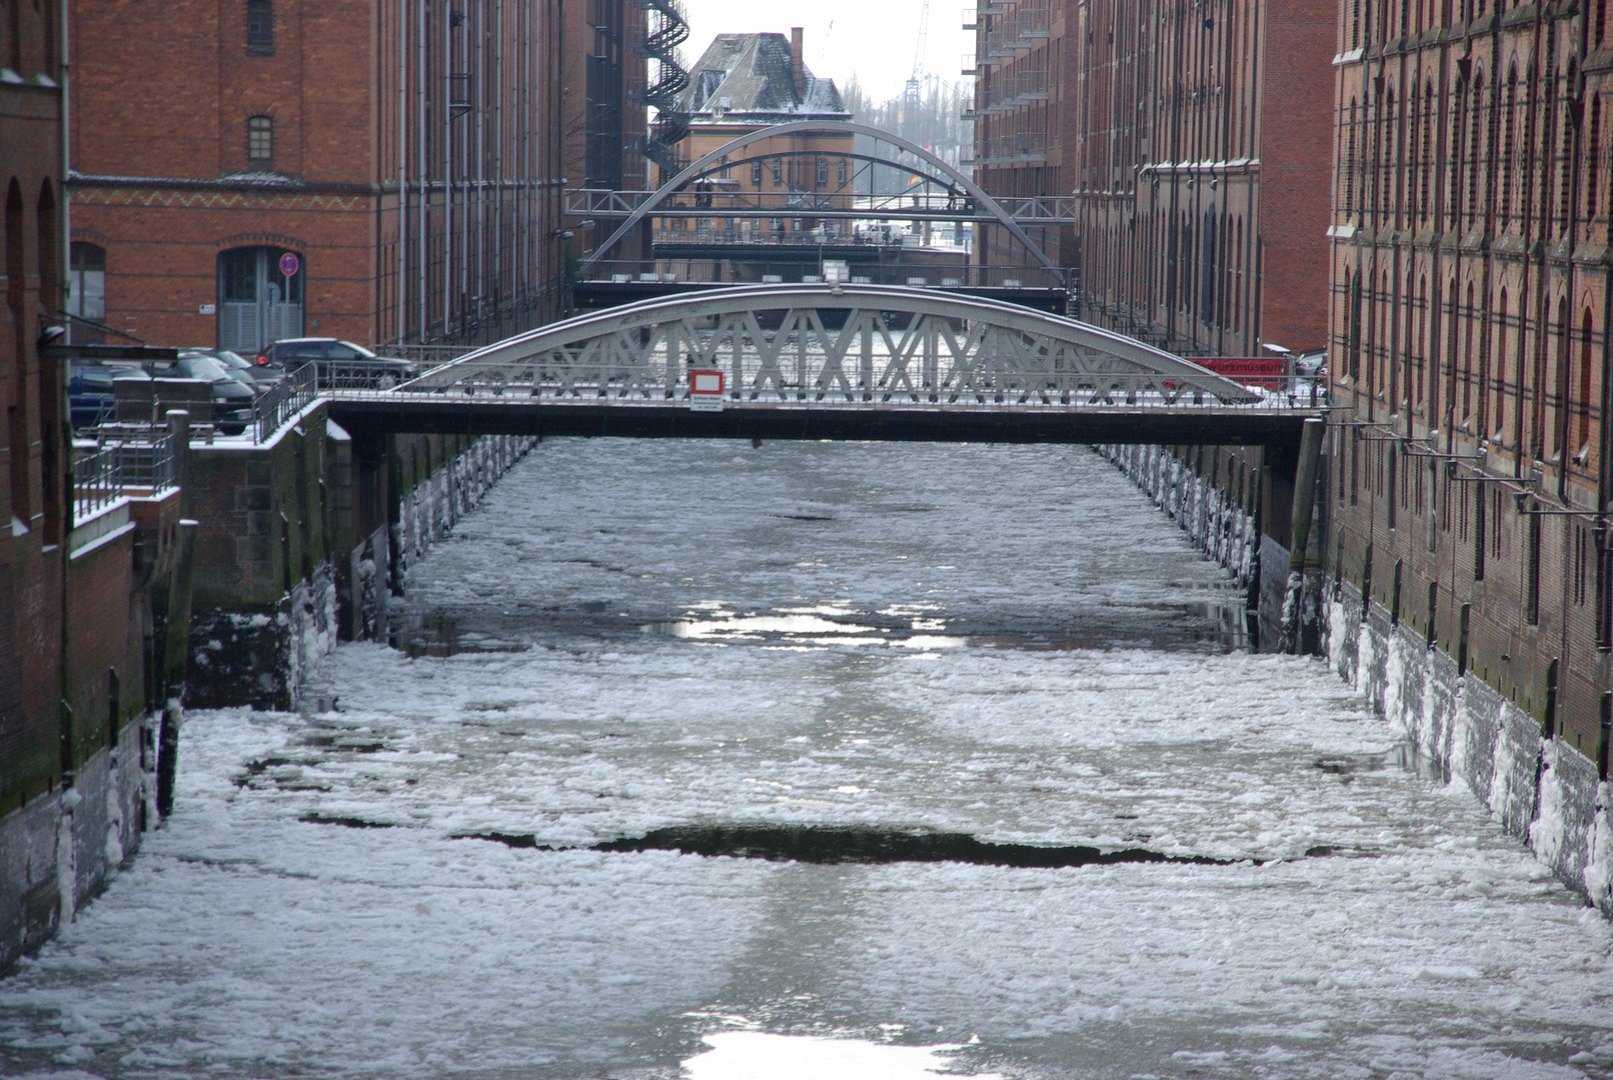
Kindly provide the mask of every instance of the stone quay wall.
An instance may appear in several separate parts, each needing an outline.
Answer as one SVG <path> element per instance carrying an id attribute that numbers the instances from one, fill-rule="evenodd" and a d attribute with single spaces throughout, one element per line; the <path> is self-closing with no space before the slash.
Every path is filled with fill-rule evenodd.
<path id="1" fill-rule="evenodd" d="M 1613 783 L 1600 780 L 1596 763 L 1561 737 L 1547 738 L 1539 721 L 1471 671 L 1463 671 L 1456 660 L 1413 627 L 1376 602 L 1365 603 L 1359 590 L 1345 581 L 1333 581 L 1324 602 L 1322 636 L 1325 653 L 1334 672 L 1361 692 L 1371 707 L 1436 770 L 1469 788 L 1511 835 L 1518 837 L 1559 877 L 1605 915 L 1613 919 Z M 1113 446 L 1098 448 L 1181 526 L 1199 549 L 1228 569 L 1243 586 L 1257 585 L 1260 564 L 1273 556 L 1271 540 L 1262 537 L 1253 512 L 1167 447 Z"/>
<path id="2" fill-rule="evenodd" d="M 1389 611 L 1375 602 L 1367 603 L 1352 585 L 1340 582 L 1328 604 L 1329 662 L 1415 750 L 1451 779 L 1464 782 L 1511 834 L 1524 841 L 1541 861 L 1609 918 L 1613 916 L 1613 784 L 1599 780 L 1597 765 L 1561 738 L 1546 738 L 1538 721 L 1445 653 L 1407 623 L 1394 621 Z"/>

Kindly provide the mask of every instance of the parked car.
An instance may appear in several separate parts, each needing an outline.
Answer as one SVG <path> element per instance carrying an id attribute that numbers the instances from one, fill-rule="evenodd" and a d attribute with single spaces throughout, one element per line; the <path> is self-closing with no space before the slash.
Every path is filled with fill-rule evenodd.
<path id="1" fill-rule="evenodd" d="M 200 380 L 211 384 L 213 424 L 226 435 L 241 434 L 254 417 L 253 404 L 259 392 L 238 378 L 217 358 L 199 352 L 183 352 L 170 364 L 151 364 L 146 368 L 152 377 Z"/>
<path id="2" fill-rule="evenodd" d="M 222 363 L 234 377 L 260 392 L 283 381 L 286 373 L 280 367 L 266 365 L 259 366 L 233 350 L 208 347 L 195 347 L 182 350 L 183 353 L 195 353 L 210 356 Z"/>
<path id="3" fill-rule="evenodd" d="M 115 380 L 126 378 L 149 379 L 144 371 L 130 367 L 110 367 L 98 364 L 73 362 L 69 371 L 69 404 L 70 422 L 73 429 L 95 426 L 112 420 L 115 415 Z"/>
<path id="4" fill-rule="evenodd" d="M 367 348 L 348 341 L 331 338 L 296 338 L 275 342 L 257 355 L 255 362 L 259 367 L 274 366 L 288 372 L 310 363 L 315 365 L 317 384 L 323 389 L 385 389 L 397 385 L 412 375 L 412 365 L 406 360 L 379 356 Z"/>

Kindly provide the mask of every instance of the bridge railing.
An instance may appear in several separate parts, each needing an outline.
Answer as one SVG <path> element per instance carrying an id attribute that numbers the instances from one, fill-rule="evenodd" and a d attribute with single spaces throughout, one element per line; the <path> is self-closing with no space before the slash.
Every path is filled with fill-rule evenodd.
<path id="1" fill-rule="evenodd" d="M 75 524 L 85 521 L 119 500 L 135 495 L 149 495 L 173 488 L 176 482 L 174 448 L 171 436 L 155 439 L 133 439 L 84 450 L 75 458 L 72 469 L 72 519 Z"/>
<path id="2" fill-rule="evenodd" d="M 311 363 L 295 370 L 256 399 L 253 404 L 253 421 L 249 429 L 255 442 L 264 442 L 285 423 L 308 407 L 318 397 L 314 369 Z"/>
<path id="3" fill-rule="evenodd" d="M 390 391 L 338 391 L 341 400 L 398 400 L 412 397 L 447 398 L 466 404 L 615 404 L 625 406 L 703 401 L 751 407 L 853 406 L 895 409 L 971 408 L 988 407 L 1027 410 L 1179 410 L 1322 411 L 1330 408 L 1325 380 L 1296 376 L 1269 379 L 1241 401 L 1220 397 L 1190 383 L 1162 376 L 1128 373 L 970 371 L 919 362 L 917 371 L 895 366 L 883 368 L 850 358 L 839 364 L 796 364 L 750 357 L 740 362 L 661 364 L 654 370 L 625 370 L 621 365 L 574 363 L 540 366 L 520 375 L 497 369 L 471 369 L 437 385 L 410 385 Z M 692 393 L 690 370 L 722 371 L 725 389 L 720 398 Z"/>
<path id="4" fill-rule="evenodd" d="M 423 344 L 404 342 L 388 342 L 371 346 L 372 351 L 381 356 L 399 358 L 409 361 L 416 369 L 423 370 L 448 362 L 475 350 L 479 346 L 467 344 Z"/>
<path id="5" fill-rule="evenodd" d="M 891 265 L 852 266 L 850 284 L 879 283 L 936 289 L 1064 289 L 1063 285 L 1042 266 L 978 265 L 963 262 L 963 253 L 956 249 L 924 248 L 914 244 L 901 248 L 906 253 L 923 253 L 928 263 L 919 259 L 899 261 Z M 741 264 L 745 281 L 736 280 L 734 269 L 713 258 L 657 259 L 653 265 L 641 260 L 604 260 L 595 265 L 588 281 L 621 284 L 632 282 L 672 285 L 677 283 L 730 285 L 752 283 L 799 282 L 821 280 L 818 268 L 808 263 L 746 258 Z M 825 245 L 825 259 L 836 259 L 835 244 Z M 939 265 L 932 260 L 950 255 L 948 262 Z"/>
<path id="6" fill-rule="evenodd" d="M 983 216 L 982 208 L 970 197 L 941 191 L 879 195 L 843 193 L 803 193 L 786 191 L 700 192 L 691 187 L 666 201 L 651 216 L 784 217 L 831 213 L 875 220 L 918 216 L 938 220 L 971 219 Z M 565 194 L 565 213 L 578 217 L 625 218 L 651 199 L 655 192 L 596 189 L 568 189 Z M 997 202 L 1011 217 L 1022 224 L 1073 223 L 1075 199 L 1051 196 L 996 196 Z"/>

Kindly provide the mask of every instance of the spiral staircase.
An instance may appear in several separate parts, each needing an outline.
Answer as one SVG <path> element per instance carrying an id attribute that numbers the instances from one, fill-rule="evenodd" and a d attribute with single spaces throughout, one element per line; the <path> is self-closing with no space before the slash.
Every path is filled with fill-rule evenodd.
<path id="1" fill-rule="evenodd" d="M 678 48 L 689 37 L 689 29 L 683 11 L 682 0 L 637 0 L 647 15 L 646 35 L 642 47 L 645 56 L 656 64 L 651 80 L 644 94 L 644 103 L 657 111 L 650 125 L 644 152 L 646 157 L 660 167 L 664 176 L 670 176 L 681 168 L 677 147 L 690 131 L 688 116 L 677 108 L 677 98 L 689 85 L 689 74 L 680 64 Z"/>

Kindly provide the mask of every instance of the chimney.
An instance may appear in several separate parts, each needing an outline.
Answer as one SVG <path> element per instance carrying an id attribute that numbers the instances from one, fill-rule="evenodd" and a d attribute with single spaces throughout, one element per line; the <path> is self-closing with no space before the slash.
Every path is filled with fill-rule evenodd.
<path id="1" fill-rule="evenodd" d="M 796 94 L 801 97 L 805 97 L 803 46 L 803 27 L 792 27 L 791 32 L 791 70 L 794 89 Z"/>

